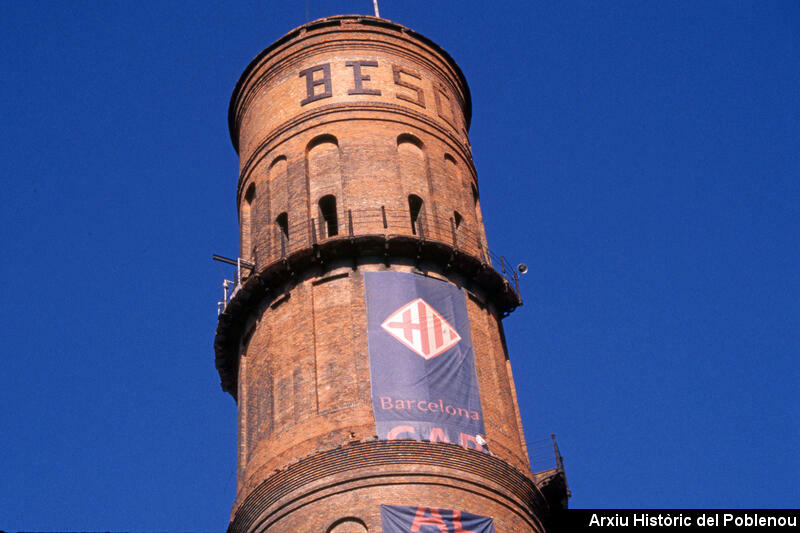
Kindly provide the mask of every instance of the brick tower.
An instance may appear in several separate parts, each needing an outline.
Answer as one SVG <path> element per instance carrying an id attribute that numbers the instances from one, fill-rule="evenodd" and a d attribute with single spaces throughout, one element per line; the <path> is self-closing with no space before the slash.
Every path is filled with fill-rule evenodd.
<path id="1" fill-rule="evenodd" d="M 440 47 L 418 33 L 384 19 L 362 16 L 337 16 L 311 22 L 288 33 L 259 54 L 244 71 L 232 95 L 229 112 L 230 133 L 240 161 L 237 201 L 241 231 L 241 279 L 220 315 L 215 342 L 216 361 L 223 387 L 238 403 L 238 483 L 229 532 L 335 533 L 420 531 L 545 532 L 551 511 L 566 505 L 566 487 L 562 468 L 535 476 L 531 471 L 500 319 L 521 304 L 514 270 L 491 256 L 487 247 L 468 132 L 472 105 L 466 80 L 453 59 Z"/>

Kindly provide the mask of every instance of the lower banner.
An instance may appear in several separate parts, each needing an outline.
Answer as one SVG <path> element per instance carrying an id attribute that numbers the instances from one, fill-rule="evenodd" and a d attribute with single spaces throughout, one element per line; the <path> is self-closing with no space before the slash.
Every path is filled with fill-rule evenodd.
<path id="1" fill-rule="evenodd" d="M 485 451 L 483 437 L 485 429 L 476 374 L 471 335 L 464 291 L 449 283 L 419 275 L 396 272 L 366 272 L 364 276 L 368 325 L 368 340 L 373 409 L 378 436 L 383 440 L 408 439 L 455 443 L 465 447 Z"/>
<path id="2" fill-rule="evenodd" d="M 494 525 L 492 518 L 472 514 L 463 511 L 422 506 L 406 506 L 380 505 L 383 533 L 495 533 Z"/>

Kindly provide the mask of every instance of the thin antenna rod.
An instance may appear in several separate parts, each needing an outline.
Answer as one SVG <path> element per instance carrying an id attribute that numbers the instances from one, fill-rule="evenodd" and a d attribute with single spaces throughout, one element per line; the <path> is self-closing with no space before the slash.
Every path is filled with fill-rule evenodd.
<path id="1" fill-rule="evenodd" d="M 375 15 L 375 17 L 380 18 L 380 16 L 378 4 L 378 0 L 373 0 L 374 9 Z"/>

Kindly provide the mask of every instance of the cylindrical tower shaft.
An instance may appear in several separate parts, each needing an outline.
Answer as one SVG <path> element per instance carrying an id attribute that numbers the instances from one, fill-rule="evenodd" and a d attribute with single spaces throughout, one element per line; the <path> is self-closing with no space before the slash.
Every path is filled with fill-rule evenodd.
<path id="1" fill-rule="evenodd" d="M 238 203 L 241 231 L 241 257 L 256 265 L 220 316 L 215 346 L 223 388 L 237 399 L 239 414 L 238 494 L 232 513 L 231 531 L 388 531 L 386 522 L 416 511 L 414 520 L 455 527 L 458 521 L 487 519 L 499 531 L 541 531 L 548 503 L 533 483 L 500 319 L 521 303 L 514 284 L 492 266 L 481 217 L 476 174 L 467 135 L 471 110 L 469 90 L 459 67 L 440 47 L 409 29 L 374 17 L 344 16 L 314 21 L 287 34 L 256 57 L 242 75 L 232 97 L 229 116 L 232 140 L 240 156 Z"/>

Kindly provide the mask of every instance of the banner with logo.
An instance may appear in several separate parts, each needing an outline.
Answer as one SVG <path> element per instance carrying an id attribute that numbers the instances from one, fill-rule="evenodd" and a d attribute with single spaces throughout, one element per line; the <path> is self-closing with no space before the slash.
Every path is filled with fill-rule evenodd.
<path id="1" fill-rule="evenodd" d="M 449 283 L 419 275 L 396 272 L 364 272 L 368 326 L 368 342 L 373 409 L 379 438 L 384 440 L 407 439 L 455 443 L 465 447 L 487 451 L 482 445 L 485 429 L 475 368 L 474 357 L 464 291 Z"/>
<path id="2" fill-rule="evenodd" d="M 383 533 L 390 533 L 495 533 L 493 518 L 476 515 L 462 511 L 421 506 L 405 506 L 381 505 L 381 518 Z"/>

